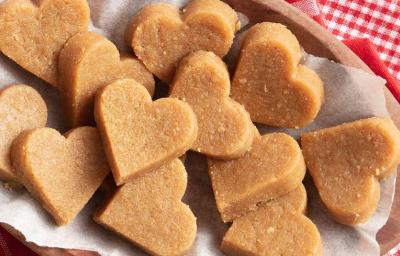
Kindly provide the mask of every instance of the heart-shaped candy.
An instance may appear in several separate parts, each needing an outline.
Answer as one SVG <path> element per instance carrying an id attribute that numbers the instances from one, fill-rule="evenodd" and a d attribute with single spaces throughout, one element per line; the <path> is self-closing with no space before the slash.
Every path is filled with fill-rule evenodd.
<path id="1" fill-rule="evenodd" d="M 132 78 L 146 87 L 152 96 L 154 92 L 154 80 L 152 75 L 137 59 L 130 57 L 125 57 L 121 59 L 118 49 L 113 43 L 102 36 L 93 32 L 81 32 L 70 38 L 64 46 L 60 53 L 59 60 L 59 72 L 60 76 L 59 83 L 60 90 L 63 97 L 64 106 L 68 122 L 71 127 L 90 124 L 94 122 L 93 111 L 94 97 L 98 89 L 118 79 L 127 78 Z"/>
<path id="2" fill-rule="evenodd" d="M 285 195 L 268 202 L 257 210 L 235 220 L 225 235 L 221 245 L 221 250 L 228 255 L 255 256 L 263 256 L 267 255 L 276 256 L 284 255 L 309 256 L 322 256 L 322 241 L 318 229 L 312 221 L 303 215 L 306 208 L 307 200 L 307 196 L 304 186 L 300 185 L 298 188 Z"/>
<path id="3" fill-rule="evenodd" d="M 45 127 L 47 120 L 47 109 L 45 103 L 39 94 L 30 86 L 20 84 L 18 85 L 13 85 L 0 90 L 0 179 L 9 182 L 17 182 L 11 163 L 10 154 L 10 149 L 13 141 L 22 131 L 36 128 Z"/>
<path id="4" fill-rule="evenodd" d="M 181 59 L 190 52 L 201 50 L 212 51 L 221 57 L 225 56 L 229 50 L 232 44 L 234 35 L 240 26 L 236 13 L 229 5 L 218 0 L 194 0 L 185 7 L 181 12 L 173 5 L 163 3 L 147 5 L 138 13 L 133 17 L 127 33 L 127 41 L 138 57 L 152 73 L 162 80 L 167 82 L 171 80 L 175 69 Z"/>
<path id="5" fill-rule="evenodd" d="M 63 136 L 56 130 L 49 128 L 42 128 L 24 132 L 14 141 L 12 148 L 12 160 L 15 167 L 18 178 L 28 190 L 42 205 L 53 217 L 58 225 L 62 225 L 70 223 L 86 204 L 103 181 L 109 172 L 109 168 L 104 153 L 99 134 L 96 128 L 92 127 L 81 127 L 70 131 Z"/>
<path id="6" fill-rule="evenodd" d="M 198 137 L 192 148 L 194 150 L 212 157 L 221 158 L 235 158 L 240 156 L 249 150 L 254 136 L 253 127 L 254 127 L 249 115 L 240 104 L 229 98 L 230 84 L 229 74 L 223 61 L 212 52 L 199 51 L 189 55 L 182 60 L 178 68 L 171 86 L 171 91 L 170 96 L 179 98 L 190 104 L 196 115 L 199 127 Z"/>
<path id="7" fill-rule="evenodd" d="M 180 160 L 176 159 L 159 168 L 120 187 L 101 210 L 97 212 L 94 218 L 98 223 L 115 232 L 129 240 L 133 243 L 152 255 L 182 255 L 189 250 L 193 243 L 196 235 L 196 219 L 188 206 L 180 201 L 185 191 L 187 183 L 187 175 L 184 166 Z"/>
<path id="8" fill-rule="evenodd" d="M 96 97 L 95 108 L 95 117 L 102 137 L 106 152 L 116 183 L 120 185 L 147 171 L 154 169 L 178 157 L 190 149 L 196 138 L 198 128 L 195 114 L 187 103 L 174 98 L 163 98 L 153 102 L 147 90 L 133 79 L 121 79 L 101 89 Z"/>
<path id="9" fill-rule="evenodd" d="M 57 64 L 59 52 L 67 40 L 76 33 L 87 30 L 89 25 L 90 13 L 89 7 L 86 0 L 39 0 L 35 1 L 29 0 L 6 0 L 0 6 L 0 51 L 25 69 L 54 86 L 57 86 L 58 80 Z"/>
<path id="10" fill-rule="evenodd" d="M 375 117 L 341 125 L 334 127 L 306 133 L 301 135 L 301 143 L 307 167 L 313 179 L 322 201 L 336 221 L 346 225 L 354 225 L 365 222 L 370 218 L 375 211 L 380 197 L 380 185 L 378 181 L 393 173 L 400 161 L 400 132 L 390 119 Z"/>
<path id="11" fill-rule="evenodd" d="M 242 157 L 237 159 L 226 161 L 209 159 L 209 173 L 211 180 L 218 209 L 224 222 L 232 221 L 234 219 L 256 209 L 259 204 L 287 193 L 300 185 L 305 175 L 305 163 L 299 146 L 295 140 L 288 135 L 281 133 L 272 133 L 261 136 L 257 133 L 250 150 Z"/>
<path id="12" fill-rule="evenodd" d="M 234 99 L 245 106 L 254 122 L 280 127 L 302 127 L 312 122 L 317 115 L 323 102 L 324 89 L 322 81 L 315 72 L 304 66 L 299 64 L 301 57 L 300 46 L 295 36 L 282 24 L 265 22 L 253 26 L 248 30 L 241 47 L 240 53 L 232 84 L 231 94 Z"/>

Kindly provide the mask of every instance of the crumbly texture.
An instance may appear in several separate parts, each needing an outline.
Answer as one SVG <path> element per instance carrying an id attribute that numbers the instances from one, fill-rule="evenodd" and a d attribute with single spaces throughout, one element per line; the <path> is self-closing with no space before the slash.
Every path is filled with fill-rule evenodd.
<path id="1" fill-rule="evenodd" d="M 255 25 L 248 30 L 242 45 L 232 83 L 231 95 L 235 100 L 244 105 L 254 122 L 280 127 L 288 127 L 295 128 L 305 126 L 314 120 L 319 111 L 324 99 L 323 83 L 316 73 L 304 66 L 299 64 L 301 57 L 300 45 L 295 36 L 282 24 L 263 22 Z"/>
<path id="2" fill-rule="evenodd" d="M 154 92 L 154 80 L 152 74 L 135 58 L 126 56 L 121 59 L 118 49 L 113 43 L 97 33 L 91 32 L 81 32 L 69 39 L 61 51 L 59 58 L 59 71 L 60 77 L 59 81 L 60 91 L 63 99 L 63 103 L 68 123 L 70 127 L 75 127 L 94 123 L 93 109 L 95 93 L 104 86 L 118 79 L 126 78 L 130 78 L 145 86 L 152 96 Z"/>
<path id="3" fill-rule="evenodd" d="M 224 222 L 232 221 L 234 219 L 256 209 L 260 203 L 273 199 L 285 194 L 299 186 L 305 175 L 305 163 L 299 146 L 295 140 L 288 135 L 281 133 L 271 133 L 263 136 L 257 135 L 252 145 L 251 150 L 242 157 L 237 159 L 226 161 L 208 159 L 209 169 L 209 173 L 218 209 Z"/>
<path id="4" fill-rule="evenodd" d="M 196 117 L 190 106 L 185 102 L 172 98 L 163 98 L 152 102 L 150 95 L 144 87 L 131 79 L 122 79 L 102 88 L 96 97 L 95 108 L 95 118 L 102 137 L 105 149 L 116 183 L 120 185 L 160 166 L 180 156 L 190 149 L 196 139 L 198 129 Z"/>
<path id="5" fill-rule="evenodd" d="M 181 12 L 173 5 L 163 3 L 147 5 L 133 17 L 126 36 L 128 45 L 130 45 L 138 57 L 152 73 L 162 80 L 167 82 L 171 80 L 175 69 L 182 58 L 189 53 L 194 51 L 201 50 L 212 51 L 220 57 L 226 56 L 232 44 L 234 35 L 240 26 L 236 13 L 230 6 L 223 2 L 218 0 L 193 0 Z"/>
<path id="6" fill-rule="evenodd" d="M 36 90 L 29 86 L 21 84 L 13 85 L 0 90 L 0 180 L 15 184 L 18 183 L 11 163 L 10 154 L 10 149 L 13 141 L 22 131 L 36 128 L 45 127 L 47 120 L 47 110 L 45 102 Z"/>
<path id="7" fill-rule="evenodd" d="M 283 196 L 269 202 L 256 211 L 235 220 L 225 235 L 221 245 L 221 250 L 228 255 L 247 256 L 262 256 L 266 255 L 273 256 L 289 255 L 298 256 L 322 256 L 322 241 L 318 230 L 314 223 L 303 214 L 306 208 L 307 196 L 304 186 L 300 185 L 298 188 Z"/>
<path id="8" fill-rule="evenodd" d="M 336 221 L 346 225 L 354 225 L 366 222 L 375 211 L 380 197 L 380 185 L 378 181 L 394 172 L 400 160 L 400 133 L 396 127 L 390 119 L 374 117 L 345 124 L 335 127 L 302 134 L 301 143 L 307 166 L 317 188 L 322 201 Z"/>
<path id="9" fill-rule="evenodd" d="M 24 132 L 14 141 L 12 148 L 12 160 L 16 170 L 17 176 L 27 189 L 42 205 L 53 217 L 58 226 L 70 223 L 86 204 L 103 181 L 109 172 L 109 168 L 102 148 L 100 136 L 96 128 L 92 127 L 81 127 L 70 131 L 64 136 L 54 129 L 48 128 L 42 128 Z"/>
<path id="10" fill-rule="evenodd" d="M 124 237 L 147 252 L 152 255 L 182 255 L 189 250 L 193 243 L 195 238 L 197 229 L 196 219 L 188 206 L 180 201 L 185 191 L 187 183 L 187 175 L 184 166 L 178 158 L 153 171 L 122 186 L 117 191 L 109 200 L 102 209 L 97 212 L 94 217 L 96 222 Z"/>
<path id="11" fill-rule="evenodd" d="M 39 1 L 25 0 L 7 0 L 0 5 L 0 51 L 28 71 L 52 85 L 57 86 L 58 75 L 57 68 L 58 55 L 62 47 L 69 38 L 77 33 L 88 29 L 90 14 L 89 6 L 86 0 L 43 0 Z"/>
<path id="12" fill-rule="evenodd" d="M 196 115 L 199 127 L 199 131 L 197 139 L 191 149 L 212 157 L 226 159 L 239 157 L 249 150 L 254 136 L 253 129 L 253 124 L 248 113 L 247 113 L 242 105 L 229 98 L 230 86 L 230 79 L 226 66 L 223 61 L 212 52 L 199 51 L 189 55 L 182 60 L 176 72 L 171 88 L 170 97 L 176 97 L 190 104 Z"/>

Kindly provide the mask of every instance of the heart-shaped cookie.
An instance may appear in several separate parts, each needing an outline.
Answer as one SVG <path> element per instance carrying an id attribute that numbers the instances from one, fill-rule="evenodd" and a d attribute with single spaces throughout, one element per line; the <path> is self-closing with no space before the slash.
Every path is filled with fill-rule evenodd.
<path id="1" fill-rule="evenodd" d="M 42 0 L 38 1 L 26 0 L 6 0 L 0 6 L 0 51 L 25 69 L 54 86 L 57 86 L 58 80 L 57 64 L 59 52 L 67 40 L 76 33 L 87 30 L 90 17 L 90 12 L 88 4 L 86 0 Z"/>
<path id="2" fill-rule="evenodd" d="M 380 197 L 380 185 L 378 181 L 393 173 L 400 161 L 400 132 L 390 119 L 375 117 L 341 125 L 334 127 L 306 133 L 301 135 L 301 143 L 307 167 L 313 179 L 322 201 L 336 221 L 346 225 L 354 225 L 365 222 L 370 218 L 375 211 Z"/>
<path id="3" fill-rule="evenodd" d="M 16 182 L 16 178 L 11 164 L 10 153 L 10 149 L 13 141 L 22 131 L 36 128 L 45 127 L 47 120 L 47 111 L 46 104 L 37 91 L 29 86 L 20 84 L 18 85 L 13 85 L 0 90 L 0 179 L 9 182 Z"/>
<path id="4" fill-rule="evenodd" d="M 105 87 L 97 94 L 95 104 L 95 118 L 101 133 L 107 156 L 117 185 L 125 183 L 139 175 L 158 167 L 185 153 L 193 144 L 197 136 L 198 127 L 195 114 L 187 103 L 174 98 L 163 98 L 153 102 L 147 90 L 133 79 L 121 79 Z"/>
<path id="5" fill-rule="evenodd" d="M 187 175 L 184 167 L 180 160 L 176 159 L 159 168 L 120 187 L 101 210 L 97 212 L 94 217 L 95 221 L 122 236 L 152 255 L 182 255 L 189 250 L 193 243 L 196 235 L 196 219 L 188 206 L 180 201 L 185 191 L 187 183 Z"/>
<path id="6" fill-rule="evenodd" d="M 249 115 L 245 110 L 242 105 L 229 98 L 230 84 L 229 74 L 223 61 L 212 52 L 198 51 L 187 56 L 183 59 L 177 69 L 171 88 L 170 97 L 176 97 L 189 103 L 196 115 L 199 127 L 198 137 L 191 149 L 209 156 L 223 159 L 239 157 L 249 150 L 254 136 L 252 123 Z"/>
<path id="7" fill-rule="evenodd" d="M 253 26 L 248 30 L 243 42 L 232 83 L 231 95 L 235 100 L 244 105 L 254 122 L 280 127 L 288 127 L 295 128 L 304 126 L 312 122 L 317 115 L 323 102 L 324 92 L 322 81 L 315 72 L 300 64 L 301 54 L 300 46 L 295 36 L 282 24 L 265 22 Z"/>
<path id="8" fill-rule="evenodd" d="M 234 35 L 240 26 L 237 16 L 234 10 L 226 4 L 218 0 L 194 0 L 185 7 L 181 12 L 173 5 L 163 3 L 147 5 L 138 13 L 133 17 L 127 33 L 127 41 L 138 57 L 152 73 L 162 80 L 167 82 L 171 80 L 175 69 L 181 59 L 190 52 L 201 50 L 212 51 L 221 57 L 225 56 L 229 50 L 232 44 Z"/>
<path id="9" fill-rule="evenodd" d="M 93 112 L 94 96 L 98 89 L 118 79 L 127 78 L 132 78 L 146 87 L 152 96 L 154 92 L 154 80 L 152 75 L 137 59 L 130 57 L 125 57 L 121 59 L 118 49 L 113 43 L 102 36 L 93 32 L 81 32 L 70 38 L 64 46 L 60 53 L 59 60 L 59 85 L 61 93 L 63 97 L 64 106 L 68 122 L 71 127 L 90 124 L 94 122 Z"/>
<path id="10" fill-rule="evenodd" d="M 20 180 L 28 190 L 42 205 L 53 217 L 58 225 L 62 225 L 70 223 L 86 204 L 103 181 L 109 172 L 109 168 L 103 150 L 100 137 L 96 128 L 92 127 L 81 127 L 70 131 L 63 136 L 56 130 L 49 128 L 42 128 L 24 132 L 14 141 L 12 148 L 12 160 L 16 170 L 17 175 Z"/>
<path id="11" fill-rule="evenodd" d="M 250 150 L 243 157 L 236 159 L 227 161 L 217 160 L 208 160 L 210 176 L 218 209 L 224 222 L 231 221 L 236 218 L 256 209 L 259 204 L 280 196 L 294 189 L 300 185 L 305 175 L 305 163 L 299 146 L 295 140 L 288 135 L 281 133 L 272 133 L 261 136 L 257 133 Z"/>
<path id="12" fill-rule="evenodd" d="M 227 255 L 256 256 L 263 256 L 267 255 L 276 256 L 284 255 L 311 256 L 322 256 L 322 241 L 318 230 L 314 223 L 303 214 L 306 208 L 307 200 L 307 196 L 304 186 L 300 185 L 298 188 L 283 196 L 268 202 L 256 211 L 235 220 L 225 235 L 221 245 L 221 250 Z"/>

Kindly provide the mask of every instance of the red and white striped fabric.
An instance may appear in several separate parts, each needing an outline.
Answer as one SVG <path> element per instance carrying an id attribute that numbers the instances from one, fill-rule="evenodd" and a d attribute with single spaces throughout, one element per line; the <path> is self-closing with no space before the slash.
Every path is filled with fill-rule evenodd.
<path id="1" fill-rule="evenodd" d="M 397 79 L 400 79 L 400 1 L 396 0 L 289 0 L 285 0 L 306 13 L 319 23 L 324 26 L 341 40 L 344 39 L 346 44 L 370 66 L 373 71 L 387 80 L 387 86 L 400 102 L 400 84 Z M 17 240 L 0 227 L 0 256 L 37 256 L 32 252 Z M 400 244 L 389 252 L 386 256 L 400 256 Z"/>

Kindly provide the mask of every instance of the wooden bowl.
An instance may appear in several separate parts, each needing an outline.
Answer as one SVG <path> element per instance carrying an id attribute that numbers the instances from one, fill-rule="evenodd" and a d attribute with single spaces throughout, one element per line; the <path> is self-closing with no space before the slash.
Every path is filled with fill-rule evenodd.
<path id="1" fill-rule="evenodd" d="M 271 21 L 285 24 L 295 34 L 306 51 L 314 55 L 328 58 L 339 63 L 361 69 L 367 72 L 373 73 L 365 63 L 348 48 L 317 23 L 311 19 L 301 11 L 282 0 L 224 0 L 236 10 L 246 15 L 253 22 Z M 378 234 L 378 240 L 381 247 L 381 254 L 385 253 L 396 244 L 400 242 L 400 197 L 396 195 L 389 221 Z M 65 250 L 49 248 L 41 248 L 31 244 L 26 244 L 40 255 L 53 256 L 93 256 L 98 254 L 90 252 L 86 252 L 75 250 Z M 397 102 L 391 93 L 386 88 L 385 93 L 387 103 L 387 107 L 396 125 L 400 128 L 400 109 Z M 397 182 L 396 190 L 400 190 L 400 182 Z M 17 237 L 22 237 L 10 229 Z"/>

